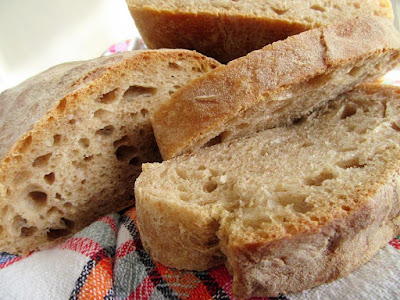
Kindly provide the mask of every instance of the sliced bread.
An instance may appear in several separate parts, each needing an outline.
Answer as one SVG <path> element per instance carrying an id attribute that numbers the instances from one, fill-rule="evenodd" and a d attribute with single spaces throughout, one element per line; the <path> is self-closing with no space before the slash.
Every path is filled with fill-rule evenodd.
<path id="1" fill-rule="evenodd" d="M 206 75 L 193 81 L 175 93 L 171 99 L 163 103 L 153 115 L 152 124 L 160 151 L 165 160 L 185 152 L 190 152 L 204 146 L 239 137 L 262 129 L 285 125 L 290 123 L 364 81 L 375 79 L 394 67 L 400 62 L 400 34 L 388 20 L 374 17 L 364 17 L 308 31 L 253 52 L 226 65 L 222 65 Z"/>
<path id="2" fill-rule="evenodd" d="M 148 48 L 177 48 L 194 49 L 224 63 L 245 55 L 266 45 L 310 29 L 364 15 L 374 15 L 383 17 L 393 20 L 393 15 L 390 0 L 313 0 L 309 1 L 289 0 L 284 1 L 278 0 L 243 0 L 239 1 L 225 0 L 200 0 L 192 1 L 170 0 L 126 0 L 131 14 Z"/>
<path id="3" fill-rule="evenodd" d="M 141 169 L 141 163 L 161 160 L 148 117 L 159 103 L 165 100 L 181 86 L 213 69 L 219 63 L 195 52 L 183 50 L 129 52 L 87 61 L 68 63 L 54 67 L 1 94 L 0 96 L 0 250 L 12 253 L 25 254 L 32 250 L 45 248 L 79 230 L 102 215 L 125 208 L 133 203 L 133 184 Z"/>
<path id="4" fill-rule="evenodd" d="M 233 276 L 233 292 L 237 297 L 276 296 L 280 293 L 294 292 L 313 287 L 342 277 L 369 260 L 392 238 L 400 232 L 400 176 L 400 88 L 365 85 L 325 105 L 321 110 L 301 119 L 295 125 L 265 130 L 246 137 L 233 140 L 159 163 L 143 165 L 143 172 L 136 181 L 135 188 L 138 226 L 144 247 L 155 260 L 170 267 L 204 270 L 224 262 Z"/>

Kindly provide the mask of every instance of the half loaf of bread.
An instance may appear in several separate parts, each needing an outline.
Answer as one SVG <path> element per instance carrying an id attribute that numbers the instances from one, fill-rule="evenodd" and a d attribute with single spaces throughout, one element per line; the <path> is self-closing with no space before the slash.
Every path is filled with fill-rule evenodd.
<path id="1" fill-rule="evenodd" d="M 144 247 L 155 260 L 171 267 L 204 270 L 224 262 L 233 276 L 233 292 L 238 297 L 276 296 L 280 293 L 294 292 L 313 287 L 342 277 L 369 260 L 392 238 L 400 232 L 400 176 L 400 88 L 365 85 L 328 103 L 321 110 L 301 119 L 294 125 L 266 130 L 241 138 L 200 150 L 191 155 L 184 155 L 161 163 L 145 164 L 135 186 L 138 225 Z"/>
<path id="2" fill-rule="evenodd" d="M 126 0 L 131 14 L 148 48 L 177 48 L 194 49 L 224 63 L 245 55 L 266 45 L 304 31 L 364 15 L 384 17 L 393 20 L 393 15 L 390 0 L 309 0 L 305 1 L 295 0 L 243 0 L 239 1 L 227 0 L 200 0 L 192 1 L 170 0 Z"/>
<path id="3" fill-rule="evenodd" d="M 391 69 L 400 62 L 400 35 L 389 20 L 373 17 L 364 17 L 308 31 L 273 44 L 217 68 L 206 75 L 193 81 L 175 93 L 171 99 L 163 103 L 154 114 L 152 123 L 158 145 L 164 160 L 186 152 L 190 152 L 206 145 L 213 144 L 248 134 L 262 129 L 285 125 L 290 123 L 364 81 L 375 79 Z"/>
<path id="4" fill-rule="evenodd" d="M 194 52 L 185 50 L 162 50 L 129 52 L 82 62 L 68 63 L 54 67 L 30 79 L 18 86 L 0 94 L 0 250 L 12 253 L 26 253 L 32 250 L 47 247 L 56 241 L 79 230 L 102 215 L 125 208 L 133 203 L 133 184 L 141 169 L 141 162 L 160 161 L 160 157 L 149 120 L 149 115 L 159 103 L 168 98 L 177 89 L 191 80 L 206 73 L 218 65 L 216 61 Z"/>

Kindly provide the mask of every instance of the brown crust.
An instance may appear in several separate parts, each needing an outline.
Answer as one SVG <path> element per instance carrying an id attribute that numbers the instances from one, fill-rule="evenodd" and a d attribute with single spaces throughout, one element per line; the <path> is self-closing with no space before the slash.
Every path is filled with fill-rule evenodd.
<path id="1" fill-rule="evenodd" d="M 253 159 L 260 149 L 252 143 L 252 137 L 221 144 L 207 149 L 203 149 L 193 155 L 184 155 L 163 163 L 146 165 L 136 184 L 138 224 L 145 247 L 155 260 L 172 267 L 200 269 L 217 264 L 218 260 L 213 261 L 209 255 L 215 255 L 222 261 L 221 252 L 226 255 L 226 264 L 234 279 L 232 288 L 234 295 L 241 298 L 254 297 L 271 297 L 283 293 L 295 292 L 313 287 L 345 276 L 369 260 L 391 239 L 400 232 L 400 184 L 399 165 L 400 157 L 397 128 L 389 127 L 386 120 L 376 127 L 388 132 L 392 144 L 387 147 L 388 151 L 378 158 L 382 168 L 376 176 L 363 183 L 343 182 L 341 188 L 346 189 L 351 185 L 352 191 L 342 203 L 331 206 L 324 212 L 316 209 L 313 221 L 291 231 L 277 232 L 272 236 L 276 227 L 263 229 L 260 234 L 250 226 L 247 231 L 225 219 L 218 207 L 226 200 L 219 194 L 214 194 L 216 206 L 198 204 L 197 187 L 188 198 L 183 201 L 178 200 L 180 196 L 173 193 L 177 190 L 164 185 L 155 187 L 149 183 L 156 178 L 169 184 L 169 179 L 177 184 L 183 181 L 173 181 L 170 177 L 179 171 L 185 180 L 189 180 L 192 186 L 196 186 L 198 173 L 194 170 L 211 166 L 216 170 L 223 172 L 225 168 L 211 164 L 218 151 L 219 157 L 238 155 L 245 165 L 255 163 Z M 364 106 L 367 110 L 384 102 L 389 113 L 395 120 L 399 108 L 400 92 L 398 87 L 370 84 L 359 87 L 333 103 L 350 100 L 360 103 L 365 98 Z M 237 143 L 245 149 L 252 149 L 247 158 L 235 150 L 229 148 Z M 211 237 L 213 229 L 220 242 L 218 243 Z M 240 178 L 234 178 L 234 186 L 240 185 Z M 220 162 L 222 167 L 229 162 L 229 158 Z M 323 207 L 327 199 L 317 199 Z M 146 217 L 151 209 L 153 215 L 151 219 Z M 185 251 L 177 253 L 181 248 L 184 244 Z M 251 175 L 247 174 L 246 182 L 250 181 Z M 375 118 L 380 119 L 381 109 Z M 204 224 L 197 228 L 193 224 Z M 227 193 L 228 200 L 233 195 Z M 172 195 L 171 201 L 165 198 Z M 228 186 L 229 191 L 235 187 Z M 246 148 L 247 143 L 252 147 Z"/>
<path id="2" fill-rule="evenodd" d="M 312 232 L 294 237 L 275 241 L 261 246 L 243 245 L 238 246 L 232 245 L 228 252 L 228 262 L 232 264 L 228 267 L 234 275 L 233 294 L 244 298 L 261 296 L 266 297 L 274 297 L 282 293 L 296 292 L 314 287 L 337 279 L 345 276 L 368 261 L 395 236 L 400 233 L 400 224 L 394 220 L 400 216 L 399 196 L 400 190 L 400 177 L 397 169 L 383 186 L 375 185 L 367 194 L 360 197 L 360 205 L 349 216 L 345 215 L 330 222 Z"/>
<path id="3" fill-rule="evenodd" d="M 145 43 L 150 49 L 167 48 L 172 48 L 195 49 L 201 53 L 214 58 L 223 63 L 226 63 L 234 59 L 244 56 L 250 52 L 261 48 L 266 45 L 310 29 L 311 26 L 301 23 L 263 18 L 240 16 L 222 15 L 218 17 L 210 13 L 200 13 L 196 14 L 183 12 L 161 11 L 148 8 L 131 8 L 131 13 Z M 239 37 L 245 37 L 240 42 L 238 42 Z"/>
<path id="4" fill-rule="evenodd" d="M 148 48 L 175 48 L 194 49 L 223 63 L 227 63 L 232 60 L 245 55 L 266 45 L 310 29 L 326 25 L 332 21 L 336 22 L 345 18 L 355 17 L 361 14 L 373 14 L 393 20 L 391 5 L 389 0 L 364 4 L 366 8 L 361 11 L 354 9 L 353 4 L 342 1 L 336 1 L 337 9 L 323 9 L 315 14 L 316 19 L 312 18 L 313 10 L 310 1 L 287 1 L 283 4 L 264 3 L 265 8 L 257 11 L 256 6 L 251 2 L 246 5 L 254 8 L 252 12 L 247 12 L 247 9 L 240 8 L 240 3 L 221 1 L 222 7 L 217 0 L 211 5 L 196 5 L 188 3 L 182 6 L 179 2 L 176 8 L 174 1 L 158 6 L 154 3 L 145 4 L 146 1 L 127 0 L 127 2 L 132 16 Z M 334 6 L 330 1 L 313 1 L 316 7 L 329 7 Z M 340 9 L 347 10 L 352 8 L 353 14 L 340 13 Z M 289 7 L 294 13 L 285 14 Z M 327 18 L 320 18 L 322 14 Z M 303 14 L 308 9 L 309 13 Z"/>
<path id="5" fill-rule="evenodd" d="M 163 104 L 153 116 L 152 122 L 158 145 L 164 159 L 168 159 L 180 154 L 200 147 L 225 130 L 226 123 L 235 118 L 242 115 L 252 107 L 261 106 L 273 97 L 279 98 L 281 90 L 283 96 L 287 88 L 307 81 L 330 70 L 343 68 L 357 63 L 365 57 L 378 57 L 385 53 L 399 53 L 400 39 L 399 34 L 390 22 L 384 19 L 364 17 L 325 27 L 311 30 L 289 38 L 285 41 L 277 42 L 262 49 L 251 53 L 245 57 L 232 61 L 228 65 L 219 67 L 205 76 L 193 81 L 180 90 L 167 102 Z M 391 64 L 387 64 L 386 68 L 390 68 L 399 61 L 398 56 Z M 289 111 L 284 121 L 300 116 L 291 116 Z M 387 70 L 376 70 L 376 77 Z M 309 111 L 311 107 L 304 107 L 303 115 Z M 282 121 L 276 120 L 281 123 L 276 125 L 284 125 Z M 316 99 L 319 101 L 331 99 Z"/>

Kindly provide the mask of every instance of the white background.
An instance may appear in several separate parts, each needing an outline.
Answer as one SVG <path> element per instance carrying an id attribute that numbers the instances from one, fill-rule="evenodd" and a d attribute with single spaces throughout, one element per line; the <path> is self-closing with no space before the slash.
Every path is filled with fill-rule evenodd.
<path id="1" fill-rule="evenodd" d="M 100 56 L 108 47 L 117 42 L 138 37 L 139 35 L 124 0 L 14 0 L 10 1 L 0 0 L 0 91 L 15 85 L 27 78 L 54 65 L 68 61 L 88 59 Z"/>

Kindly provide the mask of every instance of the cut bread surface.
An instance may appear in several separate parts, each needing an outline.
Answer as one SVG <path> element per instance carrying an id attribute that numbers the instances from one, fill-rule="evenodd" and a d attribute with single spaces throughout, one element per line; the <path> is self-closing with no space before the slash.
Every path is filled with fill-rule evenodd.
<path id="1" fill-rule="evenodd" d="M 186 152 L 191 152 L 202 147 L 246 135 L 252 132 L 284 125 L 290 123 L 357 85 L 365 81 L 375 79 L 396 66 L 400 61 L 400 35 L 387 19 L 366 17 L 351 20 L 322 28 L 311 30 L 273 44 L 219 67 L 208 74 L 193 81 L 181 89 L 157 109 L 152 119 L 153 128 L 160 151 L 165 160 Z"/>
<path id="2" fill-rule="evenodd" d="M 81 229 L 102 215 L 125 208 L 133 203 L 133 183 L 141 171 L 141 163 L 159 161 L 160 157 L 149 120 L 149 116 L 158 104 L 169 97 L 181 86 L 214 68 L 218 63 L 197 53 L 185 50 L 163 50 L 130 52 L 83 62 L 69 63 L 54 67 L 1 94 L 0 99 L 1 156 L 0 179 L 0 249 L 9 253 L 25 254 L 32 250 L 45 248 Z"/>
<path id="3" fill-rule="evenodd" d="M 275 41 L 282 40 L 292 35 L 314 28 L 359 16 L 378 16 L 393 19 L 391 4 L 389 0 L 338 0 L 334 1 L 324 0 L 300 1 L 296 0 L 282 1 L 277 0 L 267 1 L 254 0 L 238 1 L 225 0 L 213 1 L 182 1 L 176 0 L 160 1 L 138 0 L 126 0 L 131 14 L 147 46 L 151 48 L 176 48 L 195 49 L 224 63 L 245 55 Z"/>
<path id="4" fill-rule="evenodd" d="M 400 92 L 398 88 L 365 85 L 325 105 L 321 110 L 301 119 L 295 125 L 261 131 L 252 135 L 217 145 L 158 164 L 146 164 L 136 183 L 135 189 L 139 228 L 144 247 L 154 259 L 170 267 L 203 270 L 224 262 L 234 277 L 233 291 L 239 297 L 276 296 L 280 293 L 300 291 L 344 276 L 368 260 L 394 236 L 400 232 L 399 214 L 400 210 L 398 195 L 400 188 L 399 168 L 400 164 Z"/>

